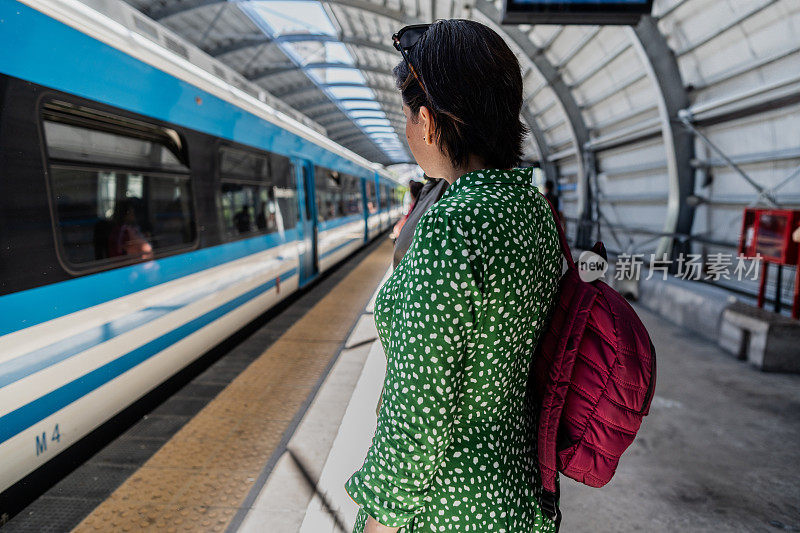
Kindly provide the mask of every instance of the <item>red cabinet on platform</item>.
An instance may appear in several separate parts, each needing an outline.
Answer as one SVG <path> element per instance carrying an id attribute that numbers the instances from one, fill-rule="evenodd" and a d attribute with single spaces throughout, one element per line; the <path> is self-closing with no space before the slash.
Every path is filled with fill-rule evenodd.
<path id="1" fill-rule="evenodd" d="M 743 213 L 742 228 L 738 250 L 739 254 L 749 258 L 755 258 L 758 254 L 765 263 L 762 263 L 758 302 L 758 307 L 763 307 L 767 273 L 767 261 L 780 265 L 798 265 L 800 244 L 792 239 L 793 234 L 800 225 L 800 210 L 746 208 Z M 800 267 L 796 267 L 792 317 L 796 319 L 800 316 Z M 776 301 L 780 299 L 779 289 L 776 289 Z"/>
<path id="2" fill-rule="evenodd" d="M 755 257 L 759 253 L 763 260 L 784 265 L 798 265 L 798 243 L 792 240 L 792 234 L 800 225 L 800 210 L 767 209 L 748 208 L 744 210 L 741 234 L 738 251 L 746 257 Z"/>

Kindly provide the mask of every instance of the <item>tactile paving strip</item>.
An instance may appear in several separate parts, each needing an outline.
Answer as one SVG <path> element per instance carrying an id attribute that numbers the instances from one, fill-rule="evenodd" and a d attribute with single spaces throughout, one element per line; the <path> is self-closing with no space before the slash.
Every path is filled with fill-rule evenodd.
<path id="1" fill-rule="evenodd" d="M 392 248 L 388 240 L 370 254 L 327 295 L 303 316 L 241 374 L 178 432 L 134 474 L 77 526 L 77 532 L 102 531 L 224 531 L 248 493 L 297 413 L 310 395 L 332 358 L 336 356 L 384 273 L 391 257 Z"/>

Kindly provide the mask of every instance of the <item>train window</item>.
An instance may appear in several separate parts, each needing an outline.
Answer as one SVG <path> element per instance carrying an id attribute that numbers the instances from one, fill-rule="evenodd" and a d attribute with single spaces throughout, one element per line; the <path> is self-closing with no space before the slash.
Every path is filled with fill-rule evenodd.
<path id="1" fill-rule="evenodd" d="M 273 154 L 251 152 L 223 146 L 220 151 L 220 210 L 223 232 L 226 238 L 232 239 L 264 233 L 281 232 L 295 227 L 298 219 L 296 192 L 293 182 L 291 164 L 287 158 Z"/>
<path id="2" fill-rule="evenodd" d="M 300 221 L 300 214 L 298 206 L 296 177 L 295 177 L 294 168 L 289 158 L 275 154 L 272 154 L 270 159 L 273 188 L 276 205 L 276 212 L 281 225 L 286 229 L 294 229 Z"/>
<path id="3" fill-rule="evenodd" d="M 377 213 L 378 209 L 378 205 L 376 193 L 376 188 L 374 182 L 369 179 L 366 182 L 367 209 L 369 214 Z"/>
<path id="4" fill-rule="evenodd" d="M 315 167 L 315 181 L 316 197 L 317 217 L 319 222 L 329 220 L 343 216 L 343 191 L 342 189 L 344 176 L 338 172 L 321 167 Z"/>
<path id="5" fill-rule="evenodd" d="M 61 256 L 70 268 L 77 270 L 97 269 L 145 260 L 193 245 L 196 238 L 188 168 L 181 155 L 180 138 L 174 131 L 61 102 L 48 102 L 43 109 L 43 127 L 50 168 L 51 187 L 54 199 L 54 213 Z"/>
<path id="6" fill-rule="evenodd" d="M 168 146 L 159 143 L 157 139 L 135 138 L 75 125 L 62 123 L 45 119 L 44 128 L 50 159 L 67 160 L 74 163 L 81 162 L 92 164 L 108 164 L 118 166 L 137 168 L 156 168 L 186 173 L 188 169 Z"/>
<path id="7" fill-rule="evenodd" d="M 361 195 L 359 179 L 350 175 L 343 175 L 342 184 L 342 207 L 341 209 L 344 216 L 357 215 L 363 213 L 363 205 L 361 199 Z"/>
<path id="8" fill-rule="evenodd" d="M 255 154 L 244 151 L 226 148 L 222 148 L 220 155 L 220 174 L 225 177 L 240 178 L 248 180 L 261 181 L 268 182 L 270 177 L 269 158 L 266 154 Z"/>

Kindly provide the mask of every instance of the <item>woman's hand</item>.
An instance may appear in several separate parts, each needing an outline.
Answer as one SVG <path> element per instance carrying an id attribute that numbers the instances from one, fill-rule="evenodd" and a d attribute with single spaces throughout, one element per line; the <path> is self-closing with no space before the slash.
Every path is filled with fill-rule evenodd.
<path id="1" fill-rule="evenodd" d="M 367 520 L 363 533 L 395 533 L 400 529 L 397 527 L 390 527 L 382 525 L 370 516 Z"/>

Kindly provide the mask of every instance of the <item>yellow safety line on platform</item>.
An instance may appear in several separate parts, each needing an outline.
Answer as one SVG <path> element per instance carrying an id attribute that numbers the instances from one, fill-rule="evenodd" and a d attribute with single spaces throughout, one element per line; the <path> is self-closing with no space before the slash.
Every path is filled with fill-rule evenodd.
<path id="1" fill-rule="evenodd" d="M 339 350 L 385 272 L 391 259 L 392 247 L 387 240 L 366 258 L 175 435 L 105 501 L 77 526 L 76 531 L 138 531 L 145 529 L 164 531 L 223 531 L 234 516 L 301 406 L 310 395 L 326 367 Z"/>

